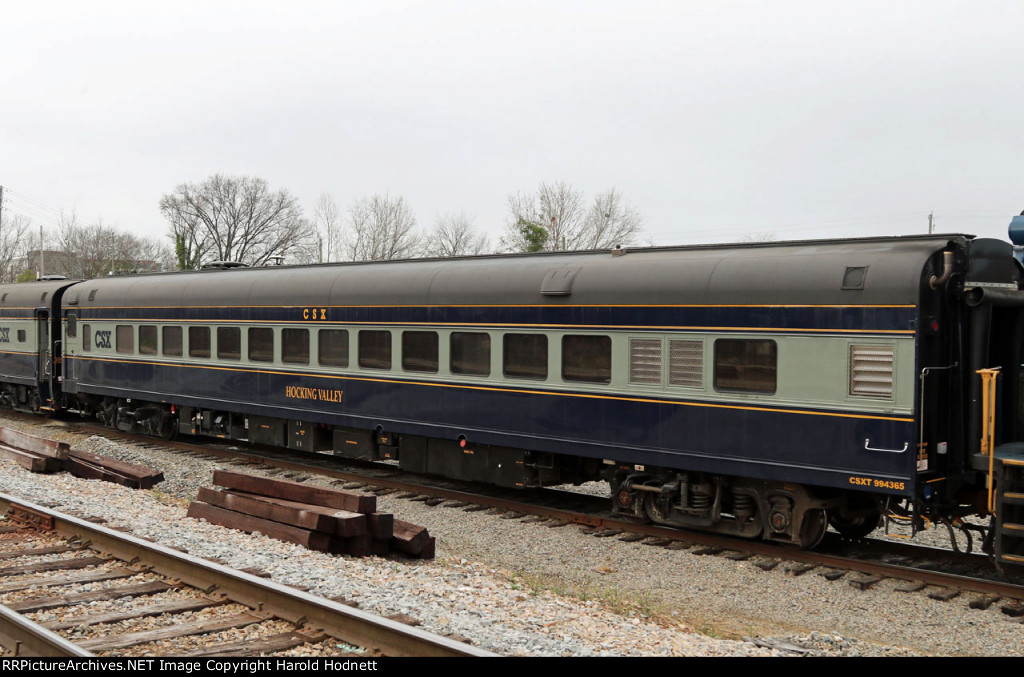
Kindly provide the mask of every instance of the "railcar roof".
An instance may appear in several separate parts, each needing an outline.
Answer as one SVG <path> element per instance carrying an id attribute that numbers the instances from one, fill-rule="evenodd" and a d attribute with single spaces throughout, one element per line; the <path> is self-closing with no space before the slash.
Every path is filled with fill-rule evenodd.
<path id="1" fill-rule="evenodd" d="M 45 307 L 56 291 L 75 284 L 78 280 L 68 279 L 60 280 L 36 280 L 19 283 L 4 284 L 0 285 L 0 308 L 32 308 Z"/>
<path id="2" fill-rule="evenodd" d="M 565 304 L 569 305 L 678 304 L 722 305 L 839 304 L 917 304 L 924 267 L 933 256 L 952 242 L 963 248 L 974 236 L 951 235 L 673 247 L 514 255 L 196 271 L 116 277 L 87 281 L 73 289 L 64 300 L 85 307 L 296 306 Z M 850 284 L 863 274 L 861 285 Z"/>

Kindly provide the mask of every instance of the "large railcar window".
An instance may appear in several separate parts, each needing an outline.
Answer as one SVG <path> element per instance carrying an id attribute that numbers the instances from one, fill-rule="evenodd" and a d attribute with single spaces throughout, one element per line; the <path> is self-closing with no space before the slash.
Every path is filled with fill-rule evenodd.
<path id="1" fill-rule="evenodd" d="M 296 364 L 309 364 L 310 343 L 308 330 L 300 328 L 286 328 L 282 330 L 282 358 L 285 363 Z"/>
<path id="2" fill-rule="evenodd" d="M 562 378 L 567 381 L 606 384 L 611 382 L 611 340 L 609 336 L 589 335 L 567 335 L 562 337 Z"/>
<path id="3" fill-rule="evenodd" d="M 487 376 L 490 374 L 491 347 L 490 335 L 485 333 L 469 332 L 453 332 L 450 336 L 450 371 L 455 374 Z"/>
<path id="4" fill-rule="evenodd" d="M 134 339 L 134 327 L 130 325 L 116 325 L 115 342 L 116 352 L 120 354 L 133 354 L 135 350 Z"/>
<path id="5" fill-rule="evenodd" d="M 156 355 L 158 351 L 158 334 L 156 325 L 141 325 L 139 328 L 139 353 L 146 355 Z"/>
<path id="6" fill-rule="evenodd" d="M 189 327 L 188 335 L 189 341 L 189 357 L 209 358 L 211 354 L 211 335 L 209 327 Z"/>
<path id="7" fill-rule="evenodd" d="M 669 353 L 669 385 L 703 388 L 704 358 L 703 351 L 704 345 L 702 340 L 670 340 Z"/>
<path id="8" fill-rule="evenodd" d="M 418 372 L 437 373 L 439 366 L 438 333 L 431 331 L 407 331 L 402 333 L 402 366 L 404 370 Z"/>
<path id="9" fill-rule="evenodd" d="M 248 343 L 248 358 L 251 361 L 266 362 L 272 362 L 274 358 L 274 340 L 273 329 L 264 327 L 262 328 L 254 327 L 248 329 L 247 333 Z"/>
<path id="10" fill-rule="evenodd" d="M 547 368 L 548 354 L 547 337 L 542 334 L 506 334 L 503 338 L 503 373 L 507 377 L 543 380 L 547 378 Z"/>
<path id="11" fill-rule="evenodd" d="M 349 367 L 349 334 L 347 330 L 321 329 L 318 334 L 318 360 L 320 366 Z"/>
<path id="12" fill-rule="evenodd" d="M 776 391 L 777 373 L 777 344 L 772 340 L 724 339 L 715 340 L 715 359 L 714 382 L 716 390 L 772 394 Z"/>
<path id="13" fill-rule="evenodd" d="M 372 369 L 390 369 L 392 363 L 391 332 L 378 330 L 363 330 L 358 332 L 358 362 L 360 367 Z"/>
<path id="14" fill-rule="evenodd" d="M 77 338 L 77 322 L 78 316 L 76 312 L 68 312 L 66 317 L 67 321 L 67 336 L 70 338 Z"/>
<path id="15" fill-rule="evenodd" d="M 222 359 L 241 360 L 241 333 L 239 327 L 217 327 L 217 357 Z"/>
<path id="16" fill-rule="evenodd" d="M 893 397 L 894 373 L 894 348 L 890 345 L 851 345 L 850 350 L 850 370 L 849 377 L 850 395 L 889 399 Z"/>
<path id="17" fill-rule="evenodd" d="M 83 329 L 82 346 L 83 352 L 90 352 L 92 349 L 92 341 L 91 326 L 88 324 L 83 324 Z"/>
<path id="18" fill-rule="evenodd" d="M 183 353 L 183 334 L 181 326 L 164 326 L 162 329 L 162 341 L 163 339 L 162 354 L 165 356 L 180 357 Z"/>

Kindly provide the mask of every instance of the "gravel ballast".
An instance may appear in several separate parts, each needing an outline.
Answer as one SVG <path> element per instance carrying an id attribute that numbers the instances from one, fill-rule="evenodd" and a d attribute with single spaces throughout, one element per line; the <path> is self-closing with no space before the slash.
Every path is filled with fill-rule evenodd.
<path id="1" fill-rule="evenodd" d="M 796 576 L 783 565 L 764 572 L 753 563 L 590 536 L 573 526 L 551 526 L 385 496 L 378 497 L 378 510 L 426 527 L 437 540 L 436 560 L 335 557 L 256 535 L 249 535 L 185 517 L 186 506 L 201 486 L 210 486 L 215 468 L 262 474 L 261 469 L 69 434 L 54 425 L 34 426 L 19 420 L 2 420 L 0 424 L 72 443 L 75 448 L 161 469 L 167 478 L 152 491 L 138 491 L 103 482 L 82 480 L 66 474 L 35 475 L 12 463 L 0 462 L 0 492 L 72 513 L 102 518 L 137 535 L 239 568 L 256 567 L 269 573 L 276 582 L 304 587 L 314 594 L 351 600 L 364 610 L 386 616 L 400 614 L 416 619 L 424 630 L 467 637 L 478 647 L 509 656 L 910 656 L 919 655 L 1014 656 L 1024 654 L 1024 626 L 992 606 L 985 610 L 968 608 L 968 594 L 944 603 L 921 593 L 896 593 L 897 581 L 883 581 L 867 591 L 810 572 Z"/>

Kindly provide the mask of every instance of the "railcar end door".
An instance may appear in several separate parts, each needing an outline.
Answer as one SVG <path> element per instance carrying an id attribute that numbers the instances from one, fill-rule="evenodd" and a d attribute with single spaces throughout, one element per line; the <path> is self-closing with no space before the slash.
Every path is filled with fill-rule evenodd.
<path id="1" fill-rule="evenodd" d="M 51 382 L 53 375 L 53 368 L 50 341 L 49 310 L 45 308 L 36 308 L 35 315 L 37 330 L 37 380 L 40 404 L 41 408 L 52 406 L 52 395 Z"/>

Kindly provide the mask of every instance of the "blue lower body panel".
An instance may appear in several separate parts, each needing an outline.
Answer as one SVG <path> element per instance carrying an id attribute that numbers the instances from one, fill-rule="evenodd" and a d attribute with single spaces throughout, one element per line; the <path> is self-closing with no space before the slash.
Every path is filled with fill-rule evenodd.
<path id="1" fill-rule="evenodd" d="M 454 440 L 461 434 L 475 444 L 489 444 L 639 464 L 907 496 L 913 494 L 916 425 L 911 417 L 816 410 L 791 409 L 632 396 L 624 394 L 545 390 L 488 383 L 422 381 L 385 374 L 378 378 L 367 375 L 314 374 L 174 363 L 68 358 L 66 392 L 140 399 L 373 430 L 379 426 L 389 433 L 410 434 Z"/>

